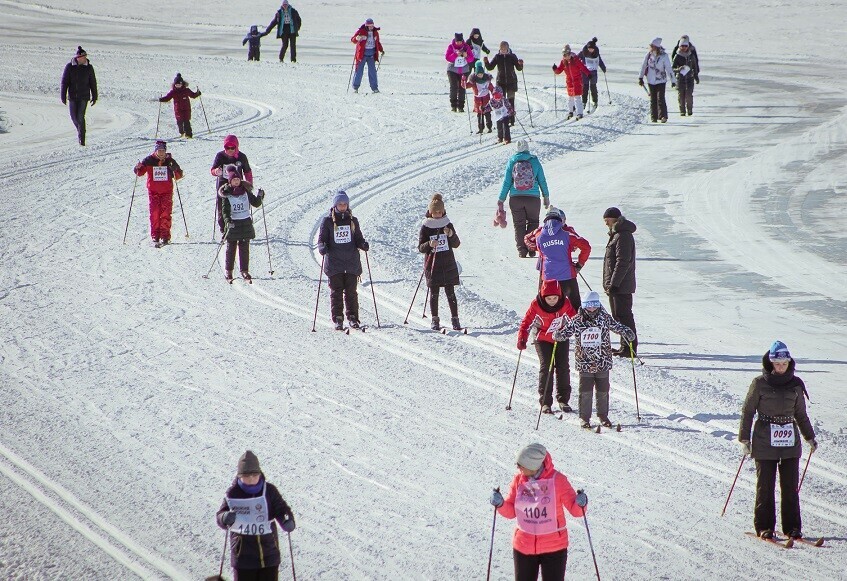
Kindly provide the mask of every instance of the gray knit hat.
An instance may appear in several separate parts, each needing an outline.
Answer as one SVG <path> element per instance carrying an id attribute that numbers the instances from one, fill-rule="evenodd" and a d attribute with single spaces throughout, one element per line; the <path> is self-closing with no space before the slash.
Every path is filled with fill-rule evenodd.
<path id="1" fill-rule="evenodd" d="M 540 469 L 547 454 L 546 448 L 541 443 L 533 443 L 522 449 L 518 454 L 516 460 L 519 465 L 529 470 L 536 471 Z"/>
<path id="2" fill-rule="evenodd" d="M 261 473 L 259 461 L 256 455 L 252 451 L 248 450 L 239 458 L 237 472 L 238 476 L 249 474 Z"/>

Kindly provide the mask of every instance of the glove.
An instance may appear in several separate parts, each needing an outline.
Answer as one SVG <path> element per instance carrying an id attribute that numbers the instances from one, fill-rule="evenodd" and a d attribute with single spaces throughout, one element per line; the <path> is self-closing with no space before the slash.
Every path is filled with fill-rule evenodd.
<path id="1" fill-rule="evenodd" d="M 577 262 L 573 262 L 575 263 L 572 263 L 575 270 L 578 274 L 583 266 L 583 265 Z"/>
<path id="2" fill-rule="evenodd" d="M 740 440 L 739 443 L 742 448 L 743 452 L 747 455 L 751 455 L 752 454 L 752 450 L 751 443 L 749 440 Z"/>
<path id="3" fill-rule="evenodd" d="M 320 244 L 318 247 L 318 251 L 321 256 L 322 256 L 326 255 L 327 251 L 327 248 L 325 244 Z"/>
<path id="4" fill-rule="evenodd" d="M 263 199 L 265 197 L 265 193 L 263 189 L 260 188 L 258 191 L 258 197 L 259 199 Z"/>
<path id="5" fill-rule="evenodd" d="M 643 78 L 639 78 L 638 84 L 642 87 L 644 86 L 644 82 Z"/>
<path id="6" fill-rule="evenodd" d="M 810 446 L 811 452 L 815 452 L 817 450 L 818 446 L 816 439 L 812 438 L 814 439 L 808 440 L 807 441 L 808 445 Z"/>
<path id="7" fill-rule="evenodd" d="M 483 60 L 486 65 L 489 64 L 489 60 L 487 56 L 485 56 L 484 55 Z"/>
<path id="8" fill-rule="evenodd" d="M 527 347 L 527 339 L 525 338 L 519 338 L 517 344 L 518 351 L 519 350 L 525 350 Z"/>
<path id="9" fill-rule="evenodd" d="M 576 504 L 583 508 L 587 506 L 588 501 L 587 496 L 583 490 L 579 489 L 578 491 L 577 489 Z"/>
<path id="10" fill-rule="evenodd" d="M 143 165 L 140 161 L 139 163 L 137 163 L 134 169 L 136 172 L 142 170 L 144 166 Z"/>
<path id="11" fill-rule="evenodd" d="M 551 67 L 554 72 L 556 71 L 557 67 L 556 63 L 555 65 L 554 63 Z"/>
<path id="12" fill-rule="evenodd" d="M 233 511 L 228 511 L 222 514 L 221 521 L 227 527 L 231 526 L 235 523 L 236 517 L 236 513 Z"/>
<path id="13" fill-rule="evenodd" d="M 157 100 L 161 103 L 166 101 L 164 97 L 161 97 Z"/>
<path id="14" fill-rule="evenodd" d="M 695 78 L 695 83 L 698 84 L 699 84 L 700 80 L 699 82 L 699 78 Z"/>
<path id="15" fill-rule="evenodd" d="M 198 90 L 196 93 L 196 94 L 198 97 L 202 95 L 202 92 Z"/>
<path id="16" fill-rule="evenodd" d="M 363 242 L 361 249 L 366 252 L 370 251 L 369 250 L 369 244 L 366 240 L 365 242 Z"/>
<path id="17" fill-rule="evenodd" d="M 549 208 L 550 205 L 549 196 L 543 196 L 543 204 L 545 209 Z"/>
<path id="18" fill-rule="evenodd" d="M 518 59 L 518 64 L 522 66 L 523 66 L 524 63 L 523 59 Z"/>
<path id="19" fill-rule="evenodd" d="M 96 104 L 97 100 L 98 99 L 93 99 L 90 101 L 90 105 L 93 106 Z"/>
<path id="20" fill-rule="evenodd" d="M 380 53 L 383 57 L 385 55 L 385 51 L 383 50 L 381 50 Z"/>
<path id="21" fill-rule="evenodd" d="M 499 490 L 500 489 L 495 489 L 492 493 L 490 500 L 491 505 L 497 508 L 501 507 L 504 503 L 504 499 L 502 495 Z"/>
<path id="22" fill-rule="evenodd" d="M 445 227 L 444 230 L 444 232 L 448 238 L 453 236 L 454 232 L 451 228 L 447 227 Z"/>
<path id="23" fill-rule="evenodd" d="M 296 526 L 293 517 L 289 516 L 290 517 L 283 521 L 281 527 L 286 533 L 290 533 L 295 530 Z"/>
<path id="24" fill-rule="evenodd" d="M 213 174 L 217 176 L 221 176 L 223 171 L 222 168 L 216 168 L 213 170 Z"/>

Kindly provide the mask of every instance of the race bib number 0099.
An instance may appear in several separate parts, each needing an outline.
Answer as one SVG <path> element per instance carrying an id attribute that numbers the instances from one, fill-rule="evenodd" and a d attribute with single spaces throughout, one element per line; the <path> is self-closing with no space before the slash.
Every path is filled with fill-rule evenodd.
<path id="1" fill-rule="evenodd" d="M 791 447 L 795 445 L 795 432 L 794 423 L 782 425 L 774 424 L 770 424 L 771 438 L 771 446 L 776 447 Z"/>

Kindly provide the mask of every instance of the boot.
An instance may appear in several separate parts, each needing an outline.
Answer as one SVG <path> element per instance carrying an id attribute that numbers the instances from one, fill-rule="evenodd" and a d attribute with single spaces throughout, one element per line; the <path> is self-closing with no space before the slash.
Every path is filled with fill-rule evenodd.
<path id="1" fill-rule="evenodd" d="M 225 271 L 225 278 L 228 282 L 232 283 L 233 279 L 233 272 L 232 270 L 229 270 Z"/>
<path id="2" fill-rule="evenodd" d="M 552 411 L 550 406 L 548 405 L 543 405 L 541 411 L 545 414 L 552 414 Z"/>
<path id="3" fill-rule="evenodd" d="M 440 330 L 441 326 L 440 325 L 440 320 L 438 316 L 432 316 L 431 321 L 431 329 L 436 331 Z"/>
<path id="4" fill-rule="evenodd" d="M 349 320 L 348 318 L 348 323 L 351 328 L 356 329 L 360 328 L 360 324 L 358 320 L 354 318 L 350 318 Z"/>
<path id="5" fill-rule="evenodd" d="M 612 424 L 608 418 L 608 417 L 604 416 L 603 417 L 599 417 L 600 422 L 603 427 L 612 427 Z"/>
<path id="6" fill-rule="evenodd" d="M 462 330 L 458 316 L 454 316 L 456 317 L 451 317 L 451 322 L 453 330 Z"/>
<path id="7" fill-rule="evenodd" d="M 343 317 L 339 316 L 335 317 L 334 318 L 335 326 L 335 330 L 339 331 L 343 331 L 344 329 L 344 321 Z"/>
<path id="8" fill-rule="evenodd" d="M 249 283 L 252 283 L 252 278 L 249 272 L 247 271 L 241 271 L 241 277 L 246 281 Z"/>

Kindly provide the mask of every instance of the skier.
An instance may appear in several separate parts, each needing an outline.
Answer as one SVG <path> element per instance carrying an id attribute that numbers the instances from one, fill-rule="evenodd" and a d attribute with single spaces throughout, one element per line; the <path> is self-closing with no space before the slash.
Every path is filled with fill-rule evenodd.
<path id="1" fill-rule="evenodd" d="M 797 539 L 803 538 L 798 487 L 799 481 L 799 463 L 802 451 L 798 430 L 814 452 L 818 446 L 813 428 L 807 413 L 804 398 L 807 394 L 804 382 L 795 375 L 795 361 L 784 343 L 776 340 L 762 358 L 763 372 L 752 381 L 742 408 L 738 439 L 745 453 L 755 459 L 757 476 L 754 521 L 755 533 L 762 538 L 773 539 L 776 524 L 774 496 L 776 473 L 780 475 L 782 531 L 790 538 Z M 758 414 L 755 426 L 752 420 Z"/>
<path id="2" fill-rule="evenodd" d="M 276 13 L 273 19 L 268 25 L 262 36 L 268 35 L 275 26 L 277 30 L 276 36 L 282 41 L 281 49 L 279 55 L 279 61 L 283 63 L 285 54 L 290 44 L 291 49 L 290 56 L 290 62 L 296 63 L 296 42 L 301 26 L 301 18 L 297 10 L 289 4 L 288 0 L 283 0 L 280 8 Z"/>
<path id="3" fill-rule="evenodd" d="M 678 48 L 675 52 L 672 64 L 672 67 L 677 79 L 678 103 L 681 116 L 689 116 L 693 115 L 693 99 L 694 85 L 699 83 L 699 63 L 695 52 L 691 50 L 690 42 L 684 38 L 679 41 Z"/>
<path id="4" fill-rule="evenodd" d="M 77 130 L 79 144 L 84 147 L 86 130 L 85 115 L 88 103 L 94 106 L 98 100 L 97 83 L 94 68 L 89 61 L 85 50 L 79 45 L 75 56 L 65 67 L 61 81 L 61 100 L 63 104 L 68 104 L 71 119 Z"/>
<path id="5" fill-rule="evenodd" d="M 606 74 L 606 66 L 601 56 L 597 43 L 597 38 L 593 37 L 583 48 L 578 57 L 586 66 L 589 72 L 588 76 L 583 76 L 582 95 L 582 105 L 585 110 L 590 92 L 592 103 L 592 107 L 589 111 L 589 113 L 597 109 L 598 99 L 597 81 L 598 79 L 598 68 Z"/>
<path id="6" fill-rule="evenodd" d="M 514 109 L 509 101 L 506 97 L 501 87 L 498 86 L 493 89 L 489 103 L 492 115 L 497 127 L 498 143 L 511 144 L 510 121 L 514 113 Z"/>
<path id="7" fill-rule="evenodd" d="M 517 518 L 517 525 L 512 539 L 515 581 L 536 581 L 540 567 L 543 581 L 564 581 L 569 541 L 564 508 L 574 517 L 583 517 L 588 502 L 587 495 L 581 490 L 575 491 L 566 476 L 554 468 L 552 457 L 542 444 L 534 443 L 525 447 L 516 455 L 517 470 L 505 499 L 497 489 L 491 495 L 490 502 L 501 516 L 509 519 Z"/>
<path id="8" fill-rule="evenodd" d="M 325 259 L 324 271 L 329 279 L 331 314 L 336 330 L 344 330 L 344 317 L 342 313 L 346 314 L 349 326 L 355 329 L 360 327 L 357 287 L 358 277 L 363 273 L 359 250 L 367 252 L 370 246 L 364 238 L 357 218 L 353 216 L 349 203 L 349 198 L 345 191 L 338 191 L 333 199 L 332 206 L 328 214 L 323 220 L 320 228 L 318 240 L 318 251 Z"/>
<path id="9" fill-rule="evenodd" d="M 232 283 L 236 248 L 239 255 L 240 274 L 245 281 L 252 282 L 252 278 L 249 272 L 249 242 L 256 237 L 250 207 L 259 207 L 263 203 L 264 191 L 260 189 L 257 195 L 253 195 L 253 184 L 241 179 L 237 166 L 228 164 L 225 169 L 227 183 L 223 184 L 218 191 L 218 196 L 221 198 L 225 237 L 227 243 L 225 262 L 226 280 Z"/>
<path id="10" fill-rule="evenodd" d="M 188 83 L 185 81 L 179 72 L 174 79 L 171 90 L 164 96 L 159 99 L 160 102 L 167 102 L 173 100 L 174 104 L 174 112 L 179 132 L 181 137 L 192 138 L 193 134 L 191 124 L 191 106 L 189 98 L 197 98 L 202 94 L 199 90 L 195 92 L 188 88 Z"/>
<path id="11" fill-rule="evenodd" d="M 228 165 L 235 165 L 241 178 L 249 183 L 253 183 L 253 174 L 247 156 L 239 150 L 239 139 L 234 135 L 227 135 L 223 141 L 223 150 L 218 152 L 213 161 L 210 171 L 211 175 L 216 176 L 216 184 L 215 189 L 216 193 L 221 189 L 219 188 L 228 182 L 227 178 L 224 174 L 224 167 Z M 216 217 L 219 229 L 222 234 L 224 233 L 224 223 L 223 216 L 221 212 L 221 198 L 216 195 Z"/>
<path id="12" fill-rule="evenodd" d="M 574 311 L 578 308 L 581 302 L 577 276 L 589 257 L 592 248 L 586 239 L 578 235 L 572 227 L 565 225 L 566 216 L 563 211 L 550 207 L 544 219 L 544 223 L 535 239 L 535 243 L 540 254 L 538 267 L 541 273 L 541 277 L 543 281 L 554 280 L 558 281 L 563 294 L 569 301 Z M 572 260 L 572 253 L 579 251 L 576 261 Z"/>
<path id="13" fill-rule="evenodd" d="M 134 173 L 139 177 L 147 175 L 147 184 L 149 203 L 150 225 L 150 232 L 154 247 L 158 248 L 170 244 L 173 203 L 174 180 L 180 180 L 183 176 L 183 172 L 180 167 L 167 151 L 167 145 L 165 141 L 159 139 L 154 146 L 154 152 L 134 166 Z"/>
<path id="14" fill-rule="evenodd" d="M 607 427 L 613 426 L 608 416 L 609 410 L 609 393 L 610 387 L 609 372 L 613 365 L 609 331 L 613 331 L 629 339 L 634 339 L 634 334 L 629 328 L 615 321 L 603 308 L 600 302 L 599 294 L 595 291 L 590 291 L 585 297 L 575 317 L 567 321 L 563 321 L 559 329 L 552 334 L 554 340 L 563 341 L 572 335 L 576 335 L 575 358 L 577 367 L 580 373 L 580 384 L 579 413 L 582 428 L 589 429 L 592 406 L 593 392 L 596 387 L 597 415 L 601 425 Z"/>
<path id="15" fill-rule="evenodd" d="M 645 74 L 649 85 L 651 120 L 653 122 L 661 121 L 663 123 L 667 122 L 667 107 L 665 97 L 666 81 L 671 80 L 673 88 L 675 86 L 674 73 L 670 59 L 662 46 L 662 38 L 658 37 L 651 42 L 648 52 L 645 56 L 641 66 L 638 84 L 643 87 Z"/>
<path id="16" fill-rule="evenodd" d="M 419 233 L 418 244 L 419 251 L 425 254 L 424 267 L 430 294 L 431 329 L 441 330 L 439 314 L 439 300 L 440 288 L 444 288 L 451 315 L 451 325 L 454 330 L 461 330 L 458 312 L 458 305 L 454 287 L 460 284 L 458 265 L 452 249 L 459 247 L 460 240 L 451 221 L 447 216 L 441 193 L 436 193 L 432 197 Z"/>
<path id="17" fill-rule="evenodd" d="M 479 28 L 473 28 L 469 35 L 468 43 L 469 43 L 473 51 L 475 61 L 480 61 L 484 52 L 486 55 L 490 54 L 490 49 L 485 45 Z"/>
<path id="18" fill-rule="evenodd" d="M 488 72 L 497 67 L 496 86 L 502 89 L 511 106 L 510 126 L 514 126 L 515 122 L 515 95 L 518 89 L 518 79 L 515 71 L 523 71 L 524 60 L 520 59 L 511 51 L 508 41 L 501 41 L 499 45 L 499 50 L 492 60 L 489 60 L 487 56 L 483 57 L 484 63 Z"/>
<path id="19" fill-rule="evenodd" d="M 569 402 L 571 393 L 569 354 L 569 339 L 557 343 L 552 337 L 552 333 L 557 330 L 564 319 L 573 317 L 576 313 L 570 302 L 563 296 L 561 287 L 557 280 L 547 280 L 543 284 L 540 291 L 527 310 L 521 322 L 518 332 L 517 349 L 526 350 L 531 328 L 536 328 L 535 348 L 540 362 L 538 388 L 539 400 L 543 413 L 550 413 L 552 402 L 552 389 L 548 389 L 548 380 L 552 385 L 552 378 L 547 377 L 552 361 L 556 382 L 556 399 L 562 412 L 572 412 Z"/>
<path id="20" fill-rule="evenodd" d="M 259 33 L 257 25 L 252 25 L 247 36 L 245 36 L 242 42 L 242 47 L 249 42 L 248 53 L 248 61 L 260 61 L 261 38 L 267 34 L 267 32 L 263 33 Z M 292 44 L 292 52 L 294 52 L 294 48 Z"/>
<path id="21" fill-rule="evenodd" d="M 296 526 L 292 511 L 275 486 L 267 481 L 260 467 L 259 460 L 253 452 L 247 450 L 238 461 L 236 478 L 226 492 L 225 497 L 216 515 L 216 521 L 219 527 L 227 530 L 230 538 L 230 564 L 234 571 L 234 581 L 256 581 L 276 580 L 281 559 L 278 536 L 278 527 L 288 534 L 294 531 Z"/>
<path id="22" fill-rule="evenodd" d="M 465 77 L 473 70 L 475 58 L 472 46 L 464 40 L 462 33 L 455 33 L 453 41 L 448 46 L 445 53 L 445 58 L 448 62 L 447 73 L 450 89 L 450 104 L 453 112 L 464 112 L 466 100 Z"/>
<path id="23" fill-rule="evenodd" d="M 356 94 L 361 84 L 365 63 L 368 67 L 368 79 L 372 93 L 379 93 L 377 72 L 375 63 L 379 62 L 380 54 L 384 56 L 385 52 L 379 38 L 379 28 L 375 27 L 373 18 L 367 18 L 364 24 L 360 26 L 351 39 L 356 46 L 354 58 L 355 64 L 355 73 L 352 80 L 352 86 Z"/>
<path id="24" fill-rule="evenodd" d="M 509 160 L 506 166 L 498 202 L 498 210 L 502 210 L 507 196 L 510 196 L 509 205 L 512 217 L 518 254 L 520 258 L 534 257 L 536 253 L 528 251 L 523 238 L 538 227 L 542 200 L 545 208 L 549 207 L 549 193 L 543 168 L 537 157 L 529 152 L 528 142 L 522 139 L 517 142 L 517 151 Z"/>
<path id="25" fill-rule="evenodd" d="M 574 55 L 569 44 L 565 44 L 562 53 L 563 57 L 558 65 L 551 65 L 555 75 L 565 73 L 565 77 L 568 96 L 568 107 L 569 111 L 567 119 L 574 118 L 574 110 L 576 110 L 576 120 L 583 119 L 583 102 L 582 98 L 583 86 L 583 76 L 590 76 L 590 71 L 582 61 Z"/>
<path id="26" fill-rule="evenodd" d="M 633 295 L 636 289 L 636 252 L 634 233 L 637 228 L 635 224 L 624 217 L 618 208 L 610 207 L 603 214 L 604 221 L 608 228 L 609 241 L 606 246 L 603 265 L 603 288 L 609 298 L 610 313 L 614 319 L 630 328 L 636 336 L 631 342 L 621 341 L 620 348 L 612 350 L 614 355 L 629 358 L 637 353 L 637 331 L 633 311 Z"/>
<path id="27" fill-rule="evenodd" d="M 465 86 L 470 86 L 474 94 L 474 106 L 473 111 L 477 114 L 478 128 L 478 134 L 482 134 L 487 125 L 488 133 L 492 133 L 492 118 L 490 102 L 491 98 L 491 94 L 494 89 L 492 82 L 492 76 L 486 73 L 482 61 L 476 61 L 475 66 L 475 73 L 469 76 Z"/>

